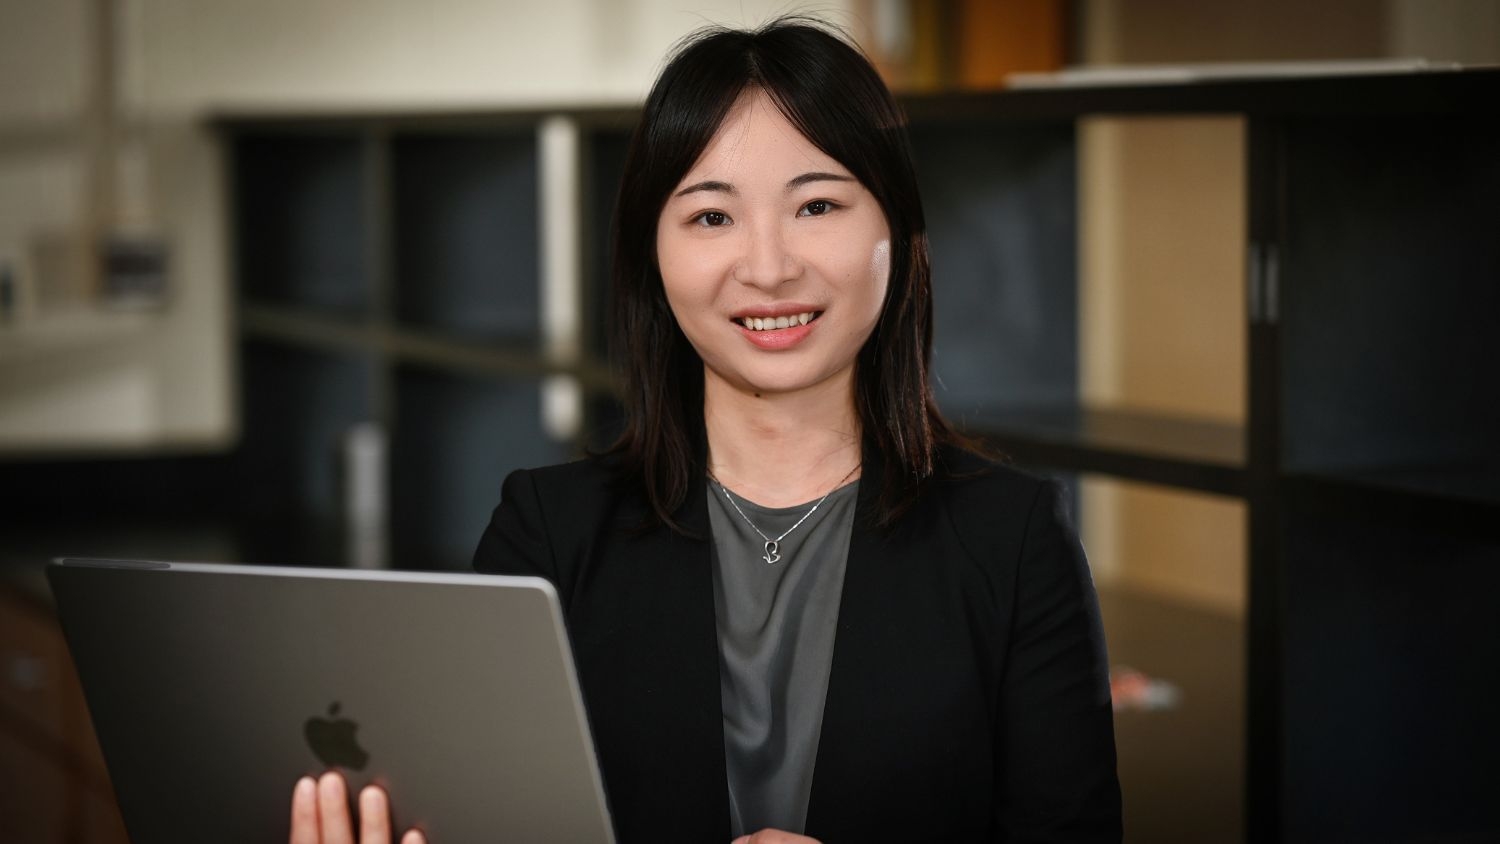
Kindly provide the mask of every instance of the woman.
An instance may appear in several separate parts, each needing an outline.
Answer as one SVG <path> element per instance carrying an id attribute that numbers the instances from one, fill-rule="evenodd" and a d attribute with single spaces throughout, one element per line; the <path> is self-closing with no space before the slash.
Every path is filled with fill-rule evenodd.
<path id="1" fill-rule="evenodd" d="M 682 46 L 649 95 L 627 160 L 614 233 L 614 325 L 624 370 L 627 430 L 611 452 L 578 463 L 512 473 L 474 559 L 477 571 L 546 576 L 560 593 L 614 820 L 622 840 L 714 841 L 757 832 L 756 841 L 858 841 L 1119 840 L 1120 817 L 1106 661 L 1091 577 L 1056 486 L 988 461 L 964 448 L 933 405 L 928 379 L 932 317 L 925 228 L 901 114 L 868 61 L 840 38 L 809 22 L 784 18 L 754 32 L 706 30 Z M 301 829 L 317 831 L 310 779 L 294 802 Z M 383 794 L 371 789 L 367 814 L 383 815 Z M 321 785 L 340 798 L 336 776 Z"/>

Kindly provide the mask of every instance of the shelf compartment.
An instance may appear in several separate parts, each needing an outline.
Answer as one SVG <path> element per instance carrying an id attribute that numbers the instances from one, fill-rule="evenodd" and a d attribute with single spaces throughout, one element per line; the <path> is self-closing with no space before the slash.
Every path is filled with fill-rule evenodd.
<path id="1" fill-rule="evenodd" d="M 614 379 L 604 365 L 596 362 L 569 364 L 548 361 L 532 346 L 516 343 L 479 342 L 454 339 L 436 332 L 394 328 L 377 322 L 328 318 L 272 306 L 247 304 L 241 308 L 242 328 L 249 337 L 303 349 L 377 354 L 393 360 L 479 375 L 513 376 L 567 375 L 577 378 L 588 390 L 605 391 L 613 389 Z"/>
<path id="2" fill-rule="evenodd" d="M 400 568 L 466 570 L 500 495 L 501 483 L 511 470 L 560 463 L 571 456 L 571 444 L 552 441 L 543 430 L 539 380 L 476 377 L 405 364 L 395 370 L 396 413 L 392 441 L 391 486 L 393 561 Z"/>
<path id="3" fill-rule="evenodd" d="M 340 352 L 327 353 L 250 340 L 243 347 L 241 376 L 244 438 L 235 459 L 240 510 L 258 525 L 275 533 L 276 541 L 254 540 L 245 550 L 260 561 L 334 565 L 343 560 L 341 541 L 343 502 L 340 482 L 343 438 L 352 427 L 378 418 L 376 399 L 378 368 L 370 356 Z"/>
<path id="4" fill-rule="evenodd" d="M 1174 708 L 1163 710 L 1117 709 L 1114 719 L 1119 772 L 1124 799 L 1132 818 L 1132 841 L 1236 841 L 1242 838 L 1245 700 L 1245 624 L 1238 618 L 1189 603 L 1118 586 L 1100 585 L 1099 596 L 1112 672 L 1128 667 L 1170 684 L 1181 694 Z"/>
<path id="5" fill-rule="evenodd" d="M 1500 122 L 1483 115 L 1398 121 L 1308 119 L 1290 123 L 1285 130 L 1287 227 L 1282 291 L 1283 467 L 1286 471 L 1453 498 L 1500 503 L 1500 357 L 1492 352 L 1494 314 L 1500 311 L 1500 211 L 1493 198 L 1500 193 Z"/>
<path id="6" fill-rule="evenodd" d="M 1288 840 L 1494 840 L 1500 833 L 1500 773 L 1487 750 L 1500 746 L 1500 723 L 1493 716 L 1500 689 L 1500 621 L 1486 597 L 1500 593 L 1500 535 L 1451 530 L 1451 525 L 1431 521 L 1431 514 L 1398 507 L 1371 509 L 1331 506 L 1324 495 L 1287 495 L 1283 519 L 1285 548 L 1284 832 Z"/>
<path id="7" fill-rule="evenodd" d="M 1112 676 L 1119 681 L 1130 668 L 1157 682 L 1158 695 L 1134 699 L 1128 681 L 1117 686 L 1115 724 L 1122 791 L 1138 822 L 1131 835 L 1141 841 L 1234 841 L 1242 838 L 1246 708 L 1246 596 L 1248 505 L 1241 500 L 1084 474 L 1079 478 L 1079 528 L 1099 594 Z"/>
<path id="8" fill-rule="evenodd" d="M 1078 393 L 1076 173 L 1075 132 L 1071 122 L 1030 126 L 976 126 L 957 133 L 950 127 L 915 123 L 911 130 L 914 159 L 923 194 L 934 280 L 934 330 L 933 376 L 940 405 L 954 416 L 985 405 L 1064 403 Z"/>
<path id="9" fill-rule="evenodd" d="M 391 219 L 394 236 L 395 316 L 402 325 L 436 330 L 478 340 L 498 340 L 536 345 L 540 337 L 538 155 L 535 134 L 514 130 L 494 133 L 398 134 L 391 140 Z"/>
<path id="10" fill-rule="evenodd" d="M 584 322 L 589 328 L 585 338 L 586 348 L 601 359 L 608 356 L 611 320 L 608 311 L 612 288 L 610 243 L 611 226 L 623 174 L 630 138 L 628 129 L 620 128 L 613 130 L 601 127 L 587 133 L 583 159 L 582 204 L 584 288 Z"/>
<path id="11" fill-rule="evenodd" d="M 1222 422 L 1121 409 L 1064 404 L 1060 405 L 992 408 L 954 418 L 959 427 L 1022 464 L 1101 473 L 1122 478 L 1229 496 L 1244 496 L 1247 484 L 1244 427 Z"/>
<path id="12" fill-rule="evenodd" d="M 234 138 L 235 266 L 241 296 L 318 311 L 361 316 L 372 310 L 366 166 L 368 157 L 367 144 L 357 135 L 323 135 L 305 133 L 282 135 L 241 134 Z"/>

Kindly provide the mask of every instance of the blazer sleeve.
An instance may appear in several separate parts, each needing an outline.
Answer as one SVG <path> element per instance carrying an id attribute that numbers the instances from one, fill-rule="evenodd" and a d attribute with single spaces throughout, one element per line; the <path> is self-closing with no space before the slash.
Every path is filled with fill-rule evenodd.
<path id="1" fill-rule="evenodd" d="M 1097 597 L 1086 558 L 1071 522 L 1060 484 L 1049 480 L 1041 485 L 1032 505 L 1015 574 L 1013 626 L 999 695 L 999 721 L 995 735 L 997 760 L 996 807 L 1000 840 L 1011 842 L 1119 842 L 1122 836 L 1121 801 L 1117 772 L 1107 658 Z"/>
<path id="2" fill-rule="evenodd" d="M 546 522 L 532 472 L 528 470 L 516 470 L 508 475 L 502 485 L 501 500 L 482 536 L 473 558 L 473 568 L 479 573 L 536 576 L 546 578 L 559 588 L 554 556 L 548 536 Z"/>

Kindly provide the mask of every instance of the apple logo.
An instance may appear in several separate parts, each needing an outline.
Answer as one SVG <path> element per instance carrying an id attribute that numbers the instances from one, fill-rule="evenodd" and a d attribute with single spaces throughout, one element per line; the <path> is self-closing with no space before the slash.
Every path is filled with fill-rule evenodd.
<path id="1" fill-rule="evenodd" d="M 359 746 L 355 734 L 359 726 L 355 721 L 345 718 L 337 718 L 340 711 L 340 702 L 334 701 L 328 708 L 328 719 L 313 717 L 305 721 L 304 732 L 307 743 L 319 760 L 329 767 L 340 767 L 357 771 L 363 769 L 368 761 L 368 753 Z"/>

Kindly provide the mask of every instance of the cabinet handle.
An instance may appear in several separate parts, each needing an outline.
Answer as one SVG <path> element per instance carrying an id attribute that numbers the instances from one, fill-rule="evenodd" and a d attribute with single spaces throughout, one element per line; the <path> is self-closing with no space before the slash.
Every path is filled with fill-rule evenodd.
<path id="1" fill-rule="evenodd" d="M 1256 325 L 1261 322 L 1262 316 L 1260 307 L 1261 303 L 1260 287 L 1261 283 L 1261 269 L 1262 265 L 1261 254 L 1262 248 L 1260 242 L 1252 242 L 1248 244 L 1246 276 L 1247 308 L 1250 325 Z"/>
<path id="2" fill-rule="evenodd" d="M 1271 325 L 1276 325 L 1279 321 L 1279 251 L 1275 243 L 1265 244 L 1262 288 L 1264 299 L 1264 320 Z"/>
<path id="3" fill-rule="evenodd" d="M 1277 325 L 1279 318 L 1279 252 L 1275 243 L 1251 242 L 1247 252 L 1247 305 L 1250 324 Z"/>

